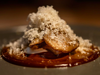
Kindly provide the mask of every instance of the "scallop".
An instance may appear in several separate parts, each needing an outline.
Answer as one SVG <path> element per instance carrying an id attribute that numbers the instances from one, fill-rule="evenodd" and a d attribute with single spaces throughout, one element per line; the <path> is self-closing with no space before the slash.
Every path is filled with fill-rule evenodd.
<path id="1" fill-rule="evenodd" d="M 43 41 L 43 39 L 41 39 L 37 38 L 33 40 L 29 45 L 30 46 L 31 46 L 42 43 Z"/>
<path id="2" fill-rule="evenodd" d="M 64 53 L 68 53 L 72 51 L 73 50 L 74 50 L 79 46 L 79 42 L 76 40 L 70 40 L 70 38 L 69 37 L 65 37 L 64 33 L 63 35 L 58 35 L 52 38 L 51 35 L 52 34 L 48 34 L 44 35 L 44 40 L 46 44 L 50 47 L 52 48 L 50 49 L 53 53 L 57 55 L 58 54 Z M 73 42 L 74 42 L 74 43 L 73 44 Z"/>

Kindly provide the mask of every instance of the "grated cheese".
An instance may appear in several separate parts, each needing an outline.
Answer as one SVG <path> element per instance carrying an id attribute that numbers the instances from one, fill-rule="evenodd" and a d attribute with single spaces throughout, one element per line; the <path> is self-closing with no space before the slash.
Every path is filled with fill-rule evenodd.
<path id="1" fill-rule="evenodd" d="M 79 46 L 76 50 L 76 51 L 80 51 L 82 53 L 87 53 L 85 52 L 91 50 L 91 48 L 90 48 L 92 45 L 92 43 L 90 43 L 90 40 L 86 39 L 85 40 L 81 37 L 79 37 L 77 36 L 78 39 L 80 44 L 79 45 Z"/>
<path id="2" fill-rule="evenodd" d="M 23 36 L 19 39 L 13 43 L 10 43 L 6 46 L 10 47 L 10 52 L 9 52 L 10 54 L 14 53 L 19 54 L 19 53 L 23 53 L 23 51 L 22 51 L 26 45 L 30 43 L 28 42 L 32 42 L 35 38 L 43 39 L 43 36 L 46 34 L 52 33 L 51 34 L 50 36 L 52 40 L 53 39 L 56 37 L 58 41 L 59 38 L 59 43 L 63 42 L 60 40 L 64 38 L 62 36 L 58 37 L 56 36 L 60 35 L 58 34 L 63 35 L 64 33 L 65 37 L 71 38 L 69 39 L 73 41 L 69 42 L 69 44 L 76 44 L 76 40 L 75 42 L 76 38 L 79 42 L 79 46 L 76 50 L 76 51 L 80 51 L 81 53 L 85 53 L 85 50 L 90 50 L 89 48 L 92 44 L 88 41 L 90 40 L 84 40 L 80 37 L 76 36 L 76 33 L 75 35 L 72 29 L 71 31 L 71 29 L 64 20 L 60 18 L 57 11 L 52 8 L 54 7 L 50 6 L 46 6 L 48 7 L 41 6 L 43 7 L 39 7 L 37 13 L 30 13 L 28 17 L 29 23 L 29 25 L 28 25 L 26 30 L 25 31 Z"/>

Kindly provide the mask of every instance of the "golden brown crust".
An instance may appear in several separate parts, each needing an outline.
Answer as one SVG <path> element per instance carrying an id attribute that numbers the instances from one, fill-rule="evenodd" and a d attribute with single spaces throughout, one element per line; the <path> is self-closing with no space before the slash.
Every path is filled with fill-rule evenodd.
<path id="1" fill-rule="evenodd" d="M 34 45 L 39 44 L 43 42 L 43 39 L 41 39 L 37 38 L 33 40 L 29 45 L 30 47 Z"/>
<path id="2" fill-rule="evenodd" d="M 75 42 L 77 42 L 74 44 L 72 43 L 71 45 L 69 42 L 72 42 L 69 38 L 67 38 L 64 36 L 64 39 L 63 40 L 61 40 L 62 43 L 59 43 L 59 40 L 55 40 L 56 38 L 55 39 L 51 39 L 50 34 L 48 34 L 44 36 L 44 40 L 48 46 L 50 46 L 52 49 L 50 49 L 52 52 L 54 52 L 54 54 L 59 55 L 60 53 L 68 53 L 74 50 L 79 46 L 79 42 L 77 40 Z M 64 40 L 65 39 L 65 40 Z"/>

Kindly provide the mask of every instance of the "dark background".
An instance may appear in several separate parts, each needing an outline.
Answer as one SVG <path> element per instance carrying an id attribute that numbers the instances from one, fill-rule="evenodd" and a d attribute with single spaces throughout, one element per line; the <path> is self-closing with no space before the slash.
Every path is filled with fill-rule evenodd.
<path id="1" fill-rule="evenodd" d="M 54 8 L 58 11 L 59 11 L 59 14 L 62 19 L 66 20 L 66 21 L 69 25 L 73 24 L 74 25 L 91 25 L 100 26 L 100 1 L 98 0 L 90 0 L 92 1 L 88 0 L 0 0 L 0 28 L 5 28 L 13 26 L 23 25 L 27 25 L 28 24 L 27 19 L 28 14 L 32 12 L 36 12 L 38 7 L 40 6 L 53 5 Z"/>

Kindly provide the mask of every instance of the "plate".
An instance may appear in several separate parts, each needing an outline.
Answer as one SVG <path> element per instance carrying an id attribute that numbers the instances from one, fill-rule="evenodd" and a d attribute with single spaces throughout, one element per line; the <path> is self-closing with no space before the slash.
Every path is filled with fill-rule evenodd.
<path id="1" fill-rule="evenodd" d="M 100 57 L 95 60 L 91 62 L 77 66 L 69 68 L 68 67 L 60 68 L 33 68 L 20 66 L 9 63 L 1 58 L 0 59 L 0 75 L 100 75 Z M 78 25 L 71 25 L 71 27 L 78 36 L 82 36 L 85 39 L 89 39 L 93 41 L 91 42 L 98 46 L 100 46 L 100 28 L 98 27 L 87 26 L 83 25 L 84 26 L 80 25 L 82 26 Z M 23 35 L 23 29 L 27 26 L 19 26 L 21 27 L 16 27 L 8 29 L 2 30 L 0 30 L 0 50 L 1 52 L 1 48 L 3 44 L 6 44 L 10 42 L 10 41 L 14 41 L 19 38 L 19 37 Z"/>

